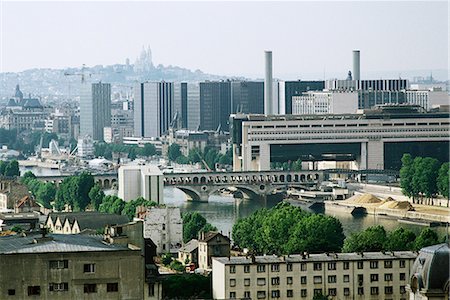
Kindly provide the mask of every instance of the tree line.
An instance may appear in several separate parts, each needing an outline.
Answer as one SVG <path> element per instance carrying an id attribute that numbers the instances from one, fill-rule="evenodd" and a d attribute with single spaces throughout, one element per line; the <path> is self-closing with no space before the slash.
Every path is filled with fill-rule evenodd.
<path id="1" fill-rule="evenodd" d="M 440 194 L 449 200 L 449 180 L 450 170 L 448 162 L 441 164 L 440 165 L 438 160 L 430 157 L 415 157 L 414 160 L 410 154 L 404 154 L 401 160 L 402 162 L 402 166 L 400 170 L 400 184 L 403 194 L 411 198 L 412 198 L 413 203 L 430 204 L 434 203 L 434 199 Z"/>
<path id="2" fill-rule="evenodd" d="M 260 209 L 248 217 L 238 220 L 233 227 L 232 237 L 235 244 L 242 248 L 247 248 L 257 255 L 268 254 L 285 255 L 306 252 L 312 253 L 335 252 L 385 251 L 418 250 L 427 246 L 439 243 L 439 239 L 435 231 L 429 228 L 425 229 L 417 236 L 411 231 L 403 228 L 399 228 L 389 233 L 381 226 L 370 227 L 363 231 L 353 234 L 348 237 L 344 235 L 341 222 L 334 217 L 310 213 L 286 203 L 281 203 L 270 209 Z"/>
<path id="3" fill-rule="evenodd" d="M 302 169 L 302 163 L 301 159 L 297 159 L 296 161 L 278 162 L 272 162 L 271 165 L 271 169 L 277 170 L 292 171 L 301 171 Z"/>
<path id="4" fill-rule="evenodd" d="M 17 160 L 5 161 L 0 160 L 0 176 L 6 176 L 11 177 L 16 176 L 20 176 L 19 165 Z"/>
<path id="5" fill-rule="evenodd" d="M 233 160 L 232 155 L 232 150 L 230 149 L 224 154 L 220 153 L 216 148 L 210 147 L 205 147 L 203 151 L 199 149 L 195 148 L 190 150 L 187 156 L 182 154 L 180 145 L 173 143 L 168 147 L 168 156 L 169 160 L 181 164 L 190 164 L 201 163 L 205 168 L 204 161 L 210 169 L 215 169 L 216 164 L 225 165 L 232 165 Z"/>
<path id="6" fill-rule="evenodd" d="M 94 148 L 94 155 L 97 157 L 103 157 L 107 159 L 112 159 L 112 153 L 127 153 L 129 158 L 133 160 L 139 156 L 144 157 L 152 156 L 157 154 L 156 147 L 152 144 L 145 144 L 143 148 L 136 145 L 115 144 L 99 143 L 95 143 Z"/>

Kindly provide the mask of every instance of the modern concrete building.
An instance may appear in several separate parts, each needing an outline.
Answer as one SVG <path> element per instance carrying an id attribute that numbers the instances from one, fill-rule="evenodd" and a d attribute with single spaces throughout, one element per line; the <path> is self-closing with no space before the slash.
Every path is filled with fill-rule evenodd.
<path id="1" fill-rule="evenodd" d="M 176 207 L 150 207 L 143 213 L 139 212 L 139 217 L 144 220 L 144 238 L 151 239 L 156 246 L 156 250 L 158 254 L 167 253 L 171 253 L 176 254 L 182 245 L 183 237 L 183 224 L 181 216 L 180 208 Z"/>
<path id="2" fill-rule="evenodd" d="M 402 153 L 409 153 L 413 156 L 427 156 L 434 157 L 443 162 L 448 161 L 449 149 L 449 112 L 422 113 L 418 107 L 398 105 L 381 107 L 375 110 L 367 110 L 359 114 L 291 116 L 235 115 L 232 119 L 233 162 L 235 171 L 255 171 L 270 170 L 272 162 L 296 161 L 299 157 L 302 161 L 355 161 L 361 170 L 368 169 L 385 169 L 400 170 Z"/>
<path id="3" fill-rule="evenodd" d="M 229 117 L 231 109 L 231 81 L 208 81 L 200 83 L 200 130 L 215 130 L 220 129 L 223 131 L 228 131 L 229 127 Z"/>
<path id="4" fill-rule="evenodd" d="M 77 146 L 77 156 L 83 159 L 87 159 L 95 157 L 94 156 L 94 146 L 92 138 L 89 134 L 85 136 L 81 137 L 78 139 Z"/>
<path id="5" fill-rule="evenodd" d="M 174 91 L 174 86 L 172 82 L 146 82 L 138 84 L 135 88 L 134 115 L 134 135 L 137 137 L 152 137 L 156 138 L 166 133 L 173 119 L 174 113 L 173 105 Z"/>
<path id="6" fill-rule="evenodd" d="M 211 231 L 206 233 L 202 232 L 199 240 L 198 241 L 198 255 L 199 267 L 200 269 L 207 270 L 212 268 L 212 257 L 230 257 L 230 239 L 222 234 L 218 232 L 213 232 Z"/>
<path id="7" fill-rule="evenodd" d="M 111 85 L 108 83 L 100 83 L 82 83 L 80 99 L 80 136 L 90 135 L 95 141 L 103 141 L 103 128 L 111 126 Z"/>
<path id="8" fill-rule="evenodd" d="M 176 128 L 184 128 L 184 129 L 188 128 L 188 84 L 185 82 L 175 82 L 174 85 L 174 115 L 176 115 Z"/>
<path id="9" fill-rule="evenodd" d="M 296 81 L 282 81 L 278 82 L 279 98 L 279 114 L 292 114 L 293 100 L 292 98 L 295 96 L 301 96 L 305 93 L 311 91 L 321 91 L 324 89 L 325 81 L 307 81 L 300 80 Z"/>
<path id="10" fill-rule="evenodd" d="M 200 87 L 198 83 L 188 83 L 187 86 L 187 128 L 190 130 L 199 130 L 200 126 Z"/>
<path id="11" fill-rule="evenodd" d="M 231 113 L 247 113 L 264 114 L 264 82 L 252 81 L 238 81 L 234 82 L 231 82 Z"/>
<path id="12" fill-rule="evenodd" d="M 101 237 L 81 235 L 62 235 L 52 234 L 44 236 L 31 234 L 0 237 L 0 289 L 0 298 L 5 299 L 13 298 L 24 299 L 145 299 L 147 295 L 144 291 L 144 258 L 141 254 L 141 249 L 131 243 L 119 244 L 110 244 L 103 241 Z"/>
<path id="13" fill-rule="evenodd" d="M 409 293 L 409 300 L 449 300 L 450 268 L 449 260 L 450 256 L 450 251 L 448 243 L 445 243 L 422 248 L 412 267 L 410 279 L 406 289 Z"/>
<path id="14" fill-rule="evenodd" d="M 345 92 L 315 91 L 305 92 L 302 96 L 292 96 L 292 114 L 297 115 L 306 115 L 310 114 L 314 115 L 321 114 L 334 114 L 355 113 L 358 109 L 358 93 L 349 91 Z"/>
<path id="15" fill-rule="evenodd" d="M 163 203 L 163 182 L 164 178 L 162 173 L 157 166 L 151 165 L 125 165 L 118 168 L 118 179 L 119 185 L 118 196 L 125 201 L 130 201 L 142 197 L 147 200 L 154 201 L 158 203 Z"/>
<path id="16" fill-rule="evenodd" d="M 410 277 L 410 271 L 417 254 L 410 251 L 399 251 L 382 253 L 375 252 L 357 253 L 298 254 L 285 256 L 216 257 L 212 259 L 212 273 L 213 299 L 311 299 L 318 294 L 327 295 L 332 299 L 407 299 L 406 286 Z"/>

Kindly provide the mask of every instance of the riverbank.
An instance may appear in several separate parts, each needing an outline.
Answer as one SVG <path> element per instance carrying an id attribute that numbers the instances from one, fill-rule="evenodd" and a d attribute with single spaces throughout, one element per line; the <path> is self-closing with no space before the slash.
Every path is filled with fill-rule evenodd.
<path id="1" fill-rule="evenodd" d="M 339 201 L 325 201 L 325 210 L 337 210 L 347 212 L 354 215 L 359 214 L 365 214 L 386 216 L 419 224 L 417 225 L 431 224 L 435 222 L 444 224 L 446 223 L 450 223 L 450 209 L 445 207 L 435 206 L 431 206 L 416 204 L 412 204 L 408 201 L 399 201 L 390 197 L 383 199 L 371 194 L 364 194 L 354 193 L 356 194 L 347 200 Z"/>

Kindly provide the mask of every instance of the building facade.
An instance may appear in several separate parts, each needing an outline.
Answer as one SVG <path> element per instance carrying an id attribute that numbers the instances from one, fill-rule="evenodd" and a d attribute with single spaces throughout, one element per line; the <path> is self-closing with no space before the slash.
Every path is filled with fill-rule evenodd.
<path id="1" fill-rule="evenodd" d="M 174 113 L 174 84 L 170 82 L 145 82 L 137 85 L 135 89 L 134 116 L 134 135 L 137 137 L 152 137 L 156 138 L 166 133 L 173 119 Z"/>
<path id="2" fill-rule="evenodd" d="M 190 130 L 199 130 L 200 126 L 200 87 L 198 83 L 188 83 L 187 86 L 187 128 Z"/>
<path id="3" fill-rule="evenodd" d="M 177 128 L 182 128 L 186 129 L 188 125 L 188 84 L 184 82 L 178 82 L 174 84 L 174 113 L 177 116 L 176 121 Z"/>
<path id="4" fill-rule="evenodd" d="M 95 141 L 104 141 L 103 132 L 103 127 L 111 127 L 111 85 L 108 83 L 100 83 L 83 83 L 82 85 L 80 99 L 80 136 L 90 135 Z"/>
<path id="5" fill-rule="evenodd" d="M 231 81 L 214 81 L 208 82 L 200 82 L 200 130 L 215 130 L 220 129 L 227 132 L 229 128 L 229 117 L 231 109 Z"/>
<path id="6" fill-rule="evenodd" d="M 310 91 L 322 91 L 325 85 L 324 81 L 305 81 L 300 80 L 296 81 L 283 81 L 279 82 L 279 93 L 280 101 L 279 99 L 280 105 L 280 114 L 292 114 L 292 108 L 293 106 L 292 97 L 296 96 L 300 96 L 304 93 Z"/>
<path id="7" fill-rule="evenodd" d="M 406 251 L 400 252 L 378 253 L 374 252 L 362 253 L 316 254 L 291 255 L 287 256 L 225 257 L 212 259 L 212 271 L 213 299 L 311 299 L 318 294 L 327 295 L 332 299 L 390 299 L 407 300 L 406 288 L 410 275 L 410 271 L 417 253 Z"/>
<path id="8" fill-rule="evenodd" d="M 264 114 L 264 82 L 250 81 L 239 81 L 235 82 L 231 82 L 231 113 L 247 113 Z"/>
<path id="9" fill-rule="evenodd" d="M 119 185 L 118 196 L 125 201 L 130 201 L 142 197 L 147 200 L 154 201 L 158 203 L 163 203 L 163 186 L 164 176 L 157 166 L 149 165 L 128 165 L 126 166 L 120 166 L 118 170 L 118 179 Z"/>
<path id="10" fill-rule="evenodd" d="M 212 268 L 212 257 L 230 257 L 230 239 L 222 234 L 218 232 L 211 232 L 202 232 L 199 240 L 198 241 L 198 260 L 199 268 L 205 270 Z"/>
<path id="11" fill-rule="evenodd" d="M 292 114 L 297 115 L 306 115 L 310 114 L 314 115 L 321 114 L 333 114 L 356 113 L 358 106 L 358 94 L 355 92 L 340 92 L 318 91 L 305 92 L 302 96 L 292 96 Z"/>

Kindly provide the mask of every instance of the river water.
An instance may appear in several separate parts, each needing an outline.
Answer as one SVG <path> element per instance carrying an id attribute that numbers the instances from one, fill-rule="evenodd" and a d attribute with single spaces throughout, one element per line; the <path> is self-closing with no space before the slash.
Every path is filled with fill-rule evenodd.
<path id="1" fill-rule="evenodd" d="M 180 207 L 182 212 L 197 211 L 201 214 L 213 225 L 227 235 L 231 233 L 233 225 L 238 219 L 248 216 L 258 209 L 265 207 L 269 208 L 274 206 L 278 203 L 268 201 L 266 204 L 259 200 L 245 199 L 235 199 L 231 196 L 215 195 L 211 195 L 208 202 L 196 202 L 186 201 L 184 193 L 176 188 L 166 187 L 164 190 L 164 203 L 170 206 Z M 368 215 L 355 217 L 348 213 L 337 211 L 325 211 L 325 214 L 333 216 L 341 221 L 345 235 L 360 231 L 368 227 L 375 225 L 382 225 L 388 231 L 401 227 L 407 228 L 413 231 L 417 234 L 425 227 L 420 225 L 406 224 L 399 223 L 396 219 L 380 216 Z M 439 227 L 435 229 L 442 236 L 445 232 L 445 227 Z"/>

